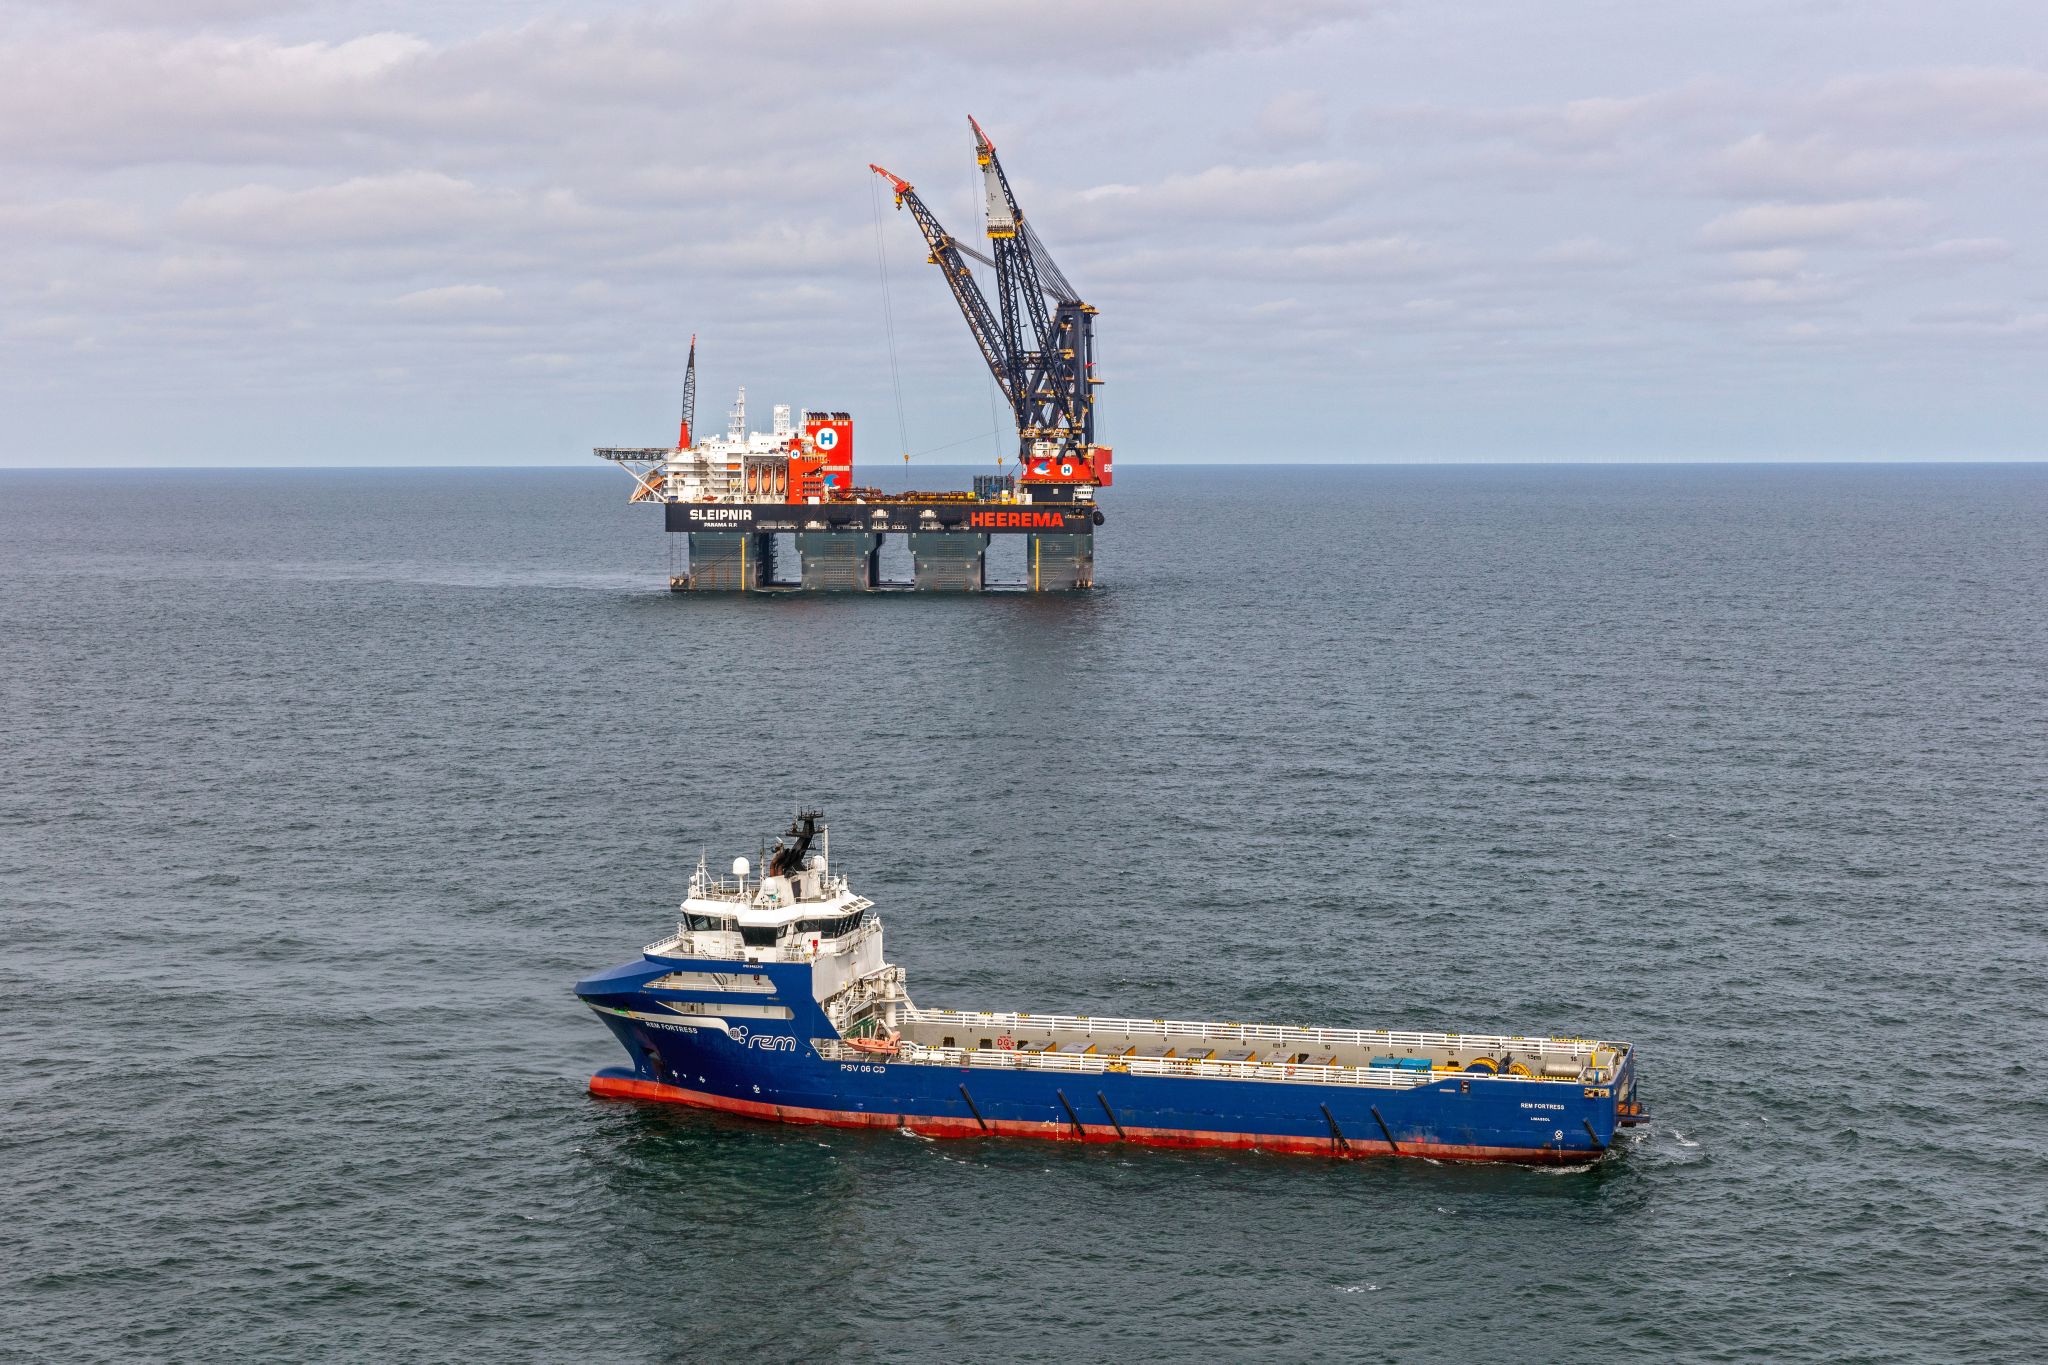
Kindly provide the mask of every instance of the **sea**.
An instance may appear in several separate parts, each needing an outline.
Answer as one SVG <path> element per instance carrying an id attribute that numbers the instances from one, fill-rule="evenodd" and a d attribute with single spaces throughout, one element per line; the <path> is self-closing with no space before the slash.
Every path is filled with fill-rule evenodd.
<path id="1" fill-rule="evenodd" d="M 2041 1360 L 2048 1331 L 2048 465 L 1122 467 L 1097 538 L 1096 590 L 1072 595 L 709 596 L 666 591 L 681 549 L 609 469 L 6 471 L 0 491 L 0 1358 L 29 1361 L 1462 1361 Z M 1652 1122 L 1598 1163 L 1567 1170 L 968 1140 L 790 1126 L 591 1098 L 586 1078 L 624 1056 L 569 988 L 668 932 L 692 866 L 757 853 L 803 804 L 827 810 L 835 861 L 877 905 L 920 1005 L 1217 1020 L 1596 1036 L 1633 1042 Z"/>

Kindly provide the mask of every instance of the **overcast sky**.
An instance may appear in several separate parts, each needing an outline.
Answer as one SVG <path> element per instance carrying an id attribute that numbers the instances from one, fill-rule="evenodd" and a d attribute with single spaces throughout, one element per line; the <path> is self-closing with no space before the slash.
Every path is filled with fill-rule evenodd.
<path id="1" fill-rule="evenodd" d="M 653 444 L 672 438 L 687 338 L 700 335 L 700 424 L 718 425 L 739 383 L 763 420 L 774 401 L 854 411 L 860 460 L 992 461 L 990 383 L 912 224 L 865 167 L 875 160 L 915 183 L 956 233 L 978 235 L 968 113 L 989 128 L 1029 217 L 1098 318 L 1103 434 L 1121 460 L 2036 459 L 2048 453 L 2048 11 L 2036 0 L 1559 0 L 938 3 L 934 0 L 757 0 L 726 6 L 270 0 L 0 0 L 0 465 L 573 463 L 598 443 Z M 879 208 L 906 415 L 899 433 L 877 246 Z"/>

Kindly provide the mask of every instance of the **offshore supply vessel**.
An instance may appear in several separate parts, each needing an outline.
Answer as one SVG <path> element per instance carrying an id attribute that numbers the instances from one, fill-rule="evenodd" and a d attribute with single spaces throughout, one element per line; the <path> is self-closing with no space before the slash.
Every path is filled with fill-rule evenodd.
<path id="1" fill-rule="evenodd" d="M 821 812 L 802 812 L 757 872 L 738 858 L 729 877 L 714 877 L 700 858 L 674 933 L 574 988 L 624 1046 L 632 1064 L 598 1071 L 588 1085 L 599 1096 L 674 1102 L 776 1121 L 903 1129 L 933 1137 L 1018 1136 L 1081 1142 L 1243 1148 L 1349 1157 L 1389 1155 L 1549 1164 L 1582 1163 L 1607 1151 L 1619 1129 L 1645 1121 L 1630 1044 L 1589 1039 L 1346 1029 L 918 1008 L 908 996 L 904 969 L 885 960 L 882 923 L 872 904 L 832 870 Z"/>
<path id="2" fill-rule="evenodd" d="M 1039 592 L 1090 588 L 1094 581 L 1094 532 L 1105 520 L 1095 494 L 1113 482 L 1112 450 L 1097 442 L 1094 317 L 1026 220 L 988 137 L 970 117 L 985 198 L 986 252 L 951 236 L 910 184 L 877 165 L 870 168 L 891 185 L 898 208 L 911 213 L 1015 422 L 1019 440 L 1014 470 L 975 477 L 972 490 L 888 493 L 854 483 L 852 421 L 846 412 L 805 411 L 800 423 L 780 404 L 770 433 L 747 431 L 743 388 L 724 438 L 701 439 L 695 430 L 696 344 L 691 339 L 678 441 L 673 447 L 598 447 L 593 454 L 627 470 L 636 481 L 630 500 L 662 505 L 667 532 L 687 534 L 689 570 L 669 579 L 675 591 L 978 591 L 1005 586 Z M 999 583 L 988 574 L 987 552 L 992 534 L 1026 536 L 1023 581 Z M 905 536 L 914 572 L 906 583 L 883 579 L 881 545 L 888 535 Z M 986 291 L 968 261 L 991 273 Z"/>

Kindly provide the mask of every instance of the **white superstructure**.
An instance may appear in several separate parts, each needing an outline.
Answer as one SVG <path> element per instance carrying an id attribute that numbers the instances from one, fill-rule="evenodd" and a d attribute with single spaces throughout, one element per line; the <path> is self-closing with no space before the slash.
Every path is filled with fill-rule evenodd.
<path id="1" fill-rule="evenodd" d="M 695 340 L 693 336 L 677 445 L 669 447 L 598 447 L 593 454 L 627 469 L 637 482 L 630 500 L 670 503 L 819 503 L 848 495 L 852 482 L 853 429 L 849 413 L 805 410 L 798 423 L 789 404 L 775 404 L 769 432 L 749 432 L 745 387 L 738 388 L 724 435 L 699 438 L 695 433 Z"/>
<path id="2" fill-rule="evenodd" d="M 744 858 L 735 860 L 731 878 L 714 877 L 701 859 L 692 877 L 675 934 L 644 949 L 654 955 L 731 961 L 742 964 L 802 962 L 811 964 L 814 998 L 825 1001 L 856 981 L 884 969 L 881 923 L 869 900 L 852 892 L 845 877 L 829 870 L 829 841 L 820 827 L 817 848 L 789 873 L 775 874 L 765 867 L 757 878 Z"/>

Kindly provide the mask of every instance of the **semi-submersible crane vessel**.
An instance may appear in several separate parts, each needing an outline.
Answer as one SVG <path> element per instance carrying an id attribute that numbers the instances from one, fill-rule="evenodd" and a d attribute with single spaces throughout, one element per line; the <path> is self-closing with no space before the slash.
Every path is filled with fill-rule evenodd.
<path id="1" fill-rule="evenodd" d="M 906 1130 L 936 1137 L 1019 1136 L 1082 1142 L 1249 1148 L 1348 1157 L 1385 1155 L 1558 1164 L 1585 1162 L 1607 1151 L 1620 1129 L 1645 1121 L 1630 1044 L 1579 1037 L 1441 1033 L 923 1008 L 910 1001 L 904 969 L 886 961 L 880 916 L 832 867 L 821 813 L 803 811 L 758 871 L 736 858 L 729 877 L 714 877 L 700 859 L 673 933 L 574 988 L 628 1052 L 629 1065 L 599 1070 L 588 1085 L 599 1096 L 678 1103 L 770 1120 Z"/>
<path id="2" fill-rule="evenodd" d="M 989 137 L 969 118 L 984 189 L 986 252 L 949 234 L 909 181 L 873 165 L 917 225 L 1016 424 L 1019 441 L 1014 472 L 976 476 L 971 491 L 885 493 L 854 481 L 852 420 L 846 412 L 775 408 L 771 432 L 748 432 L 743 388 L 724 436 L 705 439 L 695 430 L 696 345 L 691 341 L 678 443 L 672 447 L 600 447 L 594 453 L 629 470 L 636 480 L 632 500 L 662 504 L 668 532 L 687 535 L 689 569 L 671 579 L 673 589 L 704 591 L 874 591 L 890 587 L 974 591 L 1001 585 L 1047 592 L 1093 587 L 1095 528 L 1105 521 L 1095 493 L 1112 482 L 1111 450 L 1097 442 L 1092 306 L 1082 300 L 1025 217 Z M 1025 536 L 1025 581 L 1000 585 L 989 580 L 986 553 L 993 535 Z M 915 576 L 909 584 L 883 582 L 881 543 L 891 533 L 906 536 Z M 992 291 L 984 289 L 969 261 L 992 271 Z M 795 565 L 778 562 L 777 543 L 794 548 Z"/>

